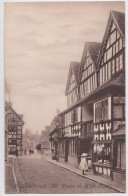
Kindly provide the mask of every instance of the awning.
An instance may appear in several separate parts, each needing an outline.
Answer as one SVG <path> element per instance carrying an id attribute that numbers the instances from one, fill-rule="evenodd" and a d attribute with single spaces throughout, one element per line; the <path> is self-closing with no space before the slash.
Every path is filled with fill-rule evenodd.
<path id="1" fill-rule="evenodd" d="M 117 129 L 113 132 L 113 137 L 125 135 L 126 134 L 125 131 L 125 124 L 121 124 L 123 125 L 119 125 Z"/>

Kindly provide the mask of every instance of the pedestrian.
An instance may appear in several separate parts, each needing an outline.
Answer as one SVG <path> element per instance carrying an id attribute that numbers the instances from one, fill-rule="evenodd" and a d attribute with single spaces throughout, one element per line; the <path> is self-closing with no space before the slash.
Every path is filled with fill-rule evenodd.
<path id="1" fill-rule="evenodd" d="M 15 152 L 16 156 L 17 158 L 18 156 L 18 150 L 17 148 Z"/>
<path id="2" fill-rule="evenodd" d="M 25 148 L 24 153 L 25 156 L 27 153 Z"/>
<path id="3" fill-rule="evenodd" d="M 79 168 L 82 170 L 82 174 L 85 175 L 85 171 L 88 171 L 88 164 L 86 158 L 87 154 L 85 153 L 84 152 L 81 156 L 81 160 Z"/>
<path id="4" fill-rule="evenodd" d="M 31 155 L 31 148 L 29 151 L 29 155 Z"/>

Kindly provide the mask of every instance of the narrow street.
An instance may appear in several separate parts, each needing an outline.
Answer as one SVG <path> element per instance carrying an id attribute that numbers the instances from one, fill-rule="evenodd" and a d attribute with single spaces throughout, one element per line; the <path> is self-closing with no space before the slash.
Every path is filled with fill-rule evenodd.
<path id="1" fill-rule="evenodd" d="M 112 189 L 98 183 L 96 183 L 88 179 L 83 178 L 65 169 L 53 164 L 48 162 L 45 158 L 40 155 L 30 155 L 32 156 L 27 156 L 19 157 L 17 161 L 18 161 L 18 164 L 21 176 L 25 186 L 25 193 L 43 193 L 41 194 L 48 193 L 97 193 L 112 193 L 117 192 Z"/>

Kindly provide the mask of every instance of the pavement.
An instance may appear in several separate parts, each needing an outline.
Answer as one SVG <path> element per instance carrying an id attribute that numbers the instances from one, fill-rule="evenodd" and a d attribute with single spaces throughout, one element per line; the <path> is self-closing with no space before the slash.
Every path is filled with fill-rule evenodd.
<path id="1" fill-rule="evenodd" d="M 123 192 L 122 190 L 114 187 L 110 186 L 110 181 L 109 179 L 109 184 L 105 184 L 105 180 L 104 182 L 100 182 L 101 178 L 95 179 L 94 180 L 94 176 L 91 171 L 86 174 L 86 176 L 81 175 L 81 171 L 79 169 L 75 168 L 72 167 L 67 164 L 61 163 L 54 160 L 51 160 L 48 156 L 36 155 L 32 155 L 30 156 L 24 156 L 16 158 L 15 157 L 9 157 L 8 160 L 5 165 L 6 165 L 6 185 L 5 192 L 8 193 L 34 193 L 36 194 L 40 193 L 44 194 L 49 193 L 49 194 L 62 193 L 70 193 L 116 193 Z"/>
<path id="2" fill-rule="evenodd" d="M 17 193 L 18 191 L 16 185 L 15 179 L 14 168 L 14 159 L 16 159 L 12 156 L 10 156 L 8 160 L 8 161 L 5 162 L 5 181 L 6 179 L 5 187 L 5 191 L 8 195 L 8 193 L 13 194 Z"/>
<path id="3" fill-rule="evenodd" d="M 91 170 L 89 170 L 89 171 L 84 174 L 86 175 L 82 175 L 82 173 L 80 169 L 73 167 L 66 163 L 62 163 L 55 160 L 53 160 L 49 157 L 47 156 L 46 158 L 48 162 L 50 162 L 66 169 L 74 173 L 75 173 L 80 176 L 84 178 L 89 179 L 95 182 L 97 182 L 101 184 L 111 188 L 121 193 L 125 193 L 126 191 L 126 186 L 125 186 L 121 184 L 119 184 L 113 181 L 109 178 L 97 175 L 94 175 L 93 171 Z"/>

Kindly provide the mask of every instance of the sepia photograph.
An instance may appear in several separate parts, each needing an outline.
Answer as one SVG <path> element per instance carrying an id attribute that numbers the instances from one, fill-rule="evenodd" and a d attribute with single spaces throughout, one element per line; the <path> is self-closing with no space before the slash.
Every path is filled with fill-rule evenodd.
<path id="1" fill-rule="evenodd" d="M 122 193 L 126 194 L 126 148 L 125 87 L 125 1 L 110 1 L 40 2 L 4 2 L 4 89 L 5 128 L 4 132 L 5 170 L 5 194 L 71 194 Z"/>

